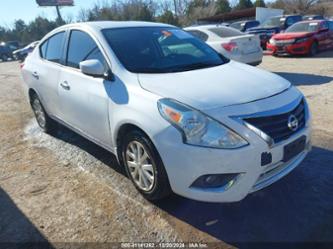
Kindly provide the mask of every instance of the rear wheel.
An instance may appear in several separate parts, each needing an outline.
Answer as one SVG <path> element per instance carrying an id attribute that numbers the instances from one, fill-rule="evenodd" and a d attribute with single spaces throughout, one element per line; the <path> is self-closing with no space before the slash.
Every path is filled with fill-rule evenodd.
<path id="1" fill-rule="evenodd" d="M 166 172 L 160 156 L 152 143 L 144 133 L 138 130 L 134 130 L 129 132 L 125 137 L 122 146 L 122 160 L 124 164 L 126 172 L 136 188 L 147 200 L 158 200 L 168 196 L 171 192 L 171 190 Z"/>
<path id="2" fill-rule="evenodd" d="M 34 94 L 31 99 L 31 106 L 35 115 L 36 120 L 39 126 L 43 131 L 47 133 L 51 133 L 55 131 L 57 126 L 57 123 L 48 116 L 45 110 L 36 94 Z"/>
<path id="3" fill-rule="evenodd" d="M 309 52 L 309 56 L 313 56 L 317 54 L 318 52 L 318 46 L 317 42 L 313 42 L 313 43 L 310 48 Z"/>
<path id="4" fill-rule="evenodd" d="M 8 61 L 8 57 L 9 58 L 7 55 L 3 54 L 1 57 L 1 60 L 4 62 Z"/>

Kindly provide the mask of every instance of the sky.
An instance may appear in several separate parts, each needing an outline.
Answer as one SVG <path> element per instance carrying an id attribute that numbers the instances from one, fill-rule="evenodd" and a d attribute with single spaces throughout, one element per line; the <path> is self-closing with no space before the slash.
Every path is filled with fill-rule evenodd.
<path id="1" fill-rule="evenodd" d="M 39 15 L 48 19 L 53 20 L 57 17 L 55 7 L 39 7 L 35 0 L 1 0 L 0 17 L 0 26 L 11 28 L 15 20 L 21 19 L 28 23 L 28 22 L 33 20 Z M 81 8 L 85 9 L 90 7 L 96 2 L 103 2 L 103 0 L 74 0 L 75 7 L 65 7 L 61 8 L 61 13 L 64 18 L 71 16 L 75 20 Z M 272 0 L 266 0 L 267 3 Z"/>
<path id="2" fill-rule="evenodd" d="M 39 15 L 45 17 L 49 19 L 54 19 L 57 17 L 55 7 L 39 7 L 35 0 L 1 0 L 0 17 L 0 26 L 5 26 L 10 27 L 13 25 L 14 21 L 18 19 L 22 19 L 26 22 L 32 21 L 35 17 Z M 94 0 L 74 0 L 75 6 L 73 7 L 65 7 L 61 8 L 61 15 L 65 18 L 71 14 L 75 19 L 77 17 L 78 13 L 81 8 L 88 8 L 98 1 Z"/>

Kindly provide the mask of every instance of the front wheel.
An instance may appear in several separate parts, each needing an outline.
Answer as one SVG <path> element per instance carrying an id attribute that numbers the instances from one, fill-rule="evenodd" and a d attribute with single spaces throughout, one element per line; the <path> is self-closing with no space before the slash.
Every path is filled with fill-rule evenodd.
<path id="1" fill-rule="evenodd" d="M 126 135 L 122 144 L 122 160 L 124 164 L 126 172 L 138 191 L 148 200 L 158 200 L 167 196 L 172 192 L 169 184 L 168 177 L 161 159 L 156 149 L 148 137 L 143 132 L 136 130 L 130 132 Z"/>
<path id="2" fill-rule="evenodd" d="M 310 48 L 309 52 L 309 56 L 315 56 L 318 52 L 318 46 L 317 42 L 313 42 L 313 43 Z"/>
<path id="3" fill-rule="evenodd" d="M 51 133 L 55 131 L 57 126 L 56 122 L 53 120 L 48 116 L 37 95 L 34 95 L 31 100 L 31 106 L 33 111 L 35 115 L 36 120 L 39 126 L 43 131 L 47 133 Z"/>

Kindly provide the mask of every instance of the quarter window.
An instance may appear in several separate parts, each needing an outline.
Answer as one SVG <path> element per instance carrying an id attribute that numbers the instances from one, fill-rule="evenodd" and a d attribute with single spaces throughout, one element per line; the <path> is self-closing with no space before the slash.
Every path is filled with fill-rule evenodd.
<path id="1" fill-rule="evenodd" d="M 201 31 L 197 30 L 189 30 L 188 32 L 192 34 L 194 36 L 202 40 L 203 41 L 207 41 L 208 39 L 208 35 Z"/>
<path id="2" fill-rule="evenodd" d="M 94 40 L 86 33 L 81 31 L 74 30 L 72 31 L 71 32 L 70 39 L 68 48 L 67 59 L 66 65 L 70 67 L 77 68 L 79 68 L 79 64 L 83 61 L 92 59 L 96 59 L 100 61 L 104 66 L 106 66 L 106 62 L 100 50 Z"/>
<path id="3" fill-rule="evenodd" d="M 62 55 L 62 47 L 65 35 L 65 32 L 61 32 L 55 35 L 54 35 L 43 43 L 40 49 L 41 57 L 49 61 L 60 63 L 60 62 Z"/>

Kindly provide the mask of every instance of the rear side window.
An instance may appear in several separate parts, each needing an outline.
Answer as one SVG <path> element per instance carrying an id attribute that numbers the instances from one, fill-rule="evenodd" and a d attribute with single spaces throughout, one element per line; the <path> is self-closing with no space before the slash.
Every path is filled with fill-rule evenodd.
<path id="1" fill-rule="evenodd" d="M 298 16 L 290 16 L 292 17 L 288 17 L 286 22 L 287 26 L 290 26 L 297 22 L 302 20 L 302 17 Z"/>
<path id="2" fill-rule="evenodd" d="M 188 30 L 187 32 L 191 33 L 192 35 L 198 38 L 203 41 L 207 41 L 208 39 L 208 35 L 201 31 L 197 30 Z"/>
<path id="3" fill-rule="evenodd" d="M 321 29 L 329 29 L 329 25 L 328 22 L 322 22 L 321 27 Z"/>
<path id="4" fill-rule="evenodd" d="M 229 26 L 231 27 L 238 30 L 242 30 L 245 24 L 244 22 L 237 22 L 233 23 Z"/>
<path id="5" fill-rule="evenodd" d="M 333 31 L 333 21 L 330 21 L 329 24 L 329 30 Z"/>
<path id="6" fill-rule="evenodd" d="M 222 27 L 217 27 L 219 28 L 214 28 L 208 29 L 212 32 L 220 37 L 225 38 L 223 37 L 227 37 L 240 36 L 245 34 L 237 30 L 232 28 Z"/>
<path id="7" fill-rule="evenodd" d="M 246 29 L 252 28 L 258 26 L 259 26 L 260 23 L 257 21 L 250 21 L 252 22 L 248 22 L 246 25 Z"/>
<path id="8" fill-rule="evenodd" d="M 65 32 L 61 32 L 53 36 L 47 40 L 42 44 L 40 49 L 41 57 L 49 61 L 60 63 L 60 62 L 62 55 L 62 48 L 65 35 Z"/>
<path id="9" fill-rule="evenodd" d="M 76 30 L 72 30 L 74 31 L 71 31 L 70 39 L 68 48 L 67 59 L 66 65 L 70 67 L 77 68 L 78 70 L 80 62 L 87 60 L 93 59 L 97 59 L 98 60 L 105 66 L 106 66 L 106 62 L 103 55 L 102 54 L 94 40 L 87 33 L 80 31 Z"/>

